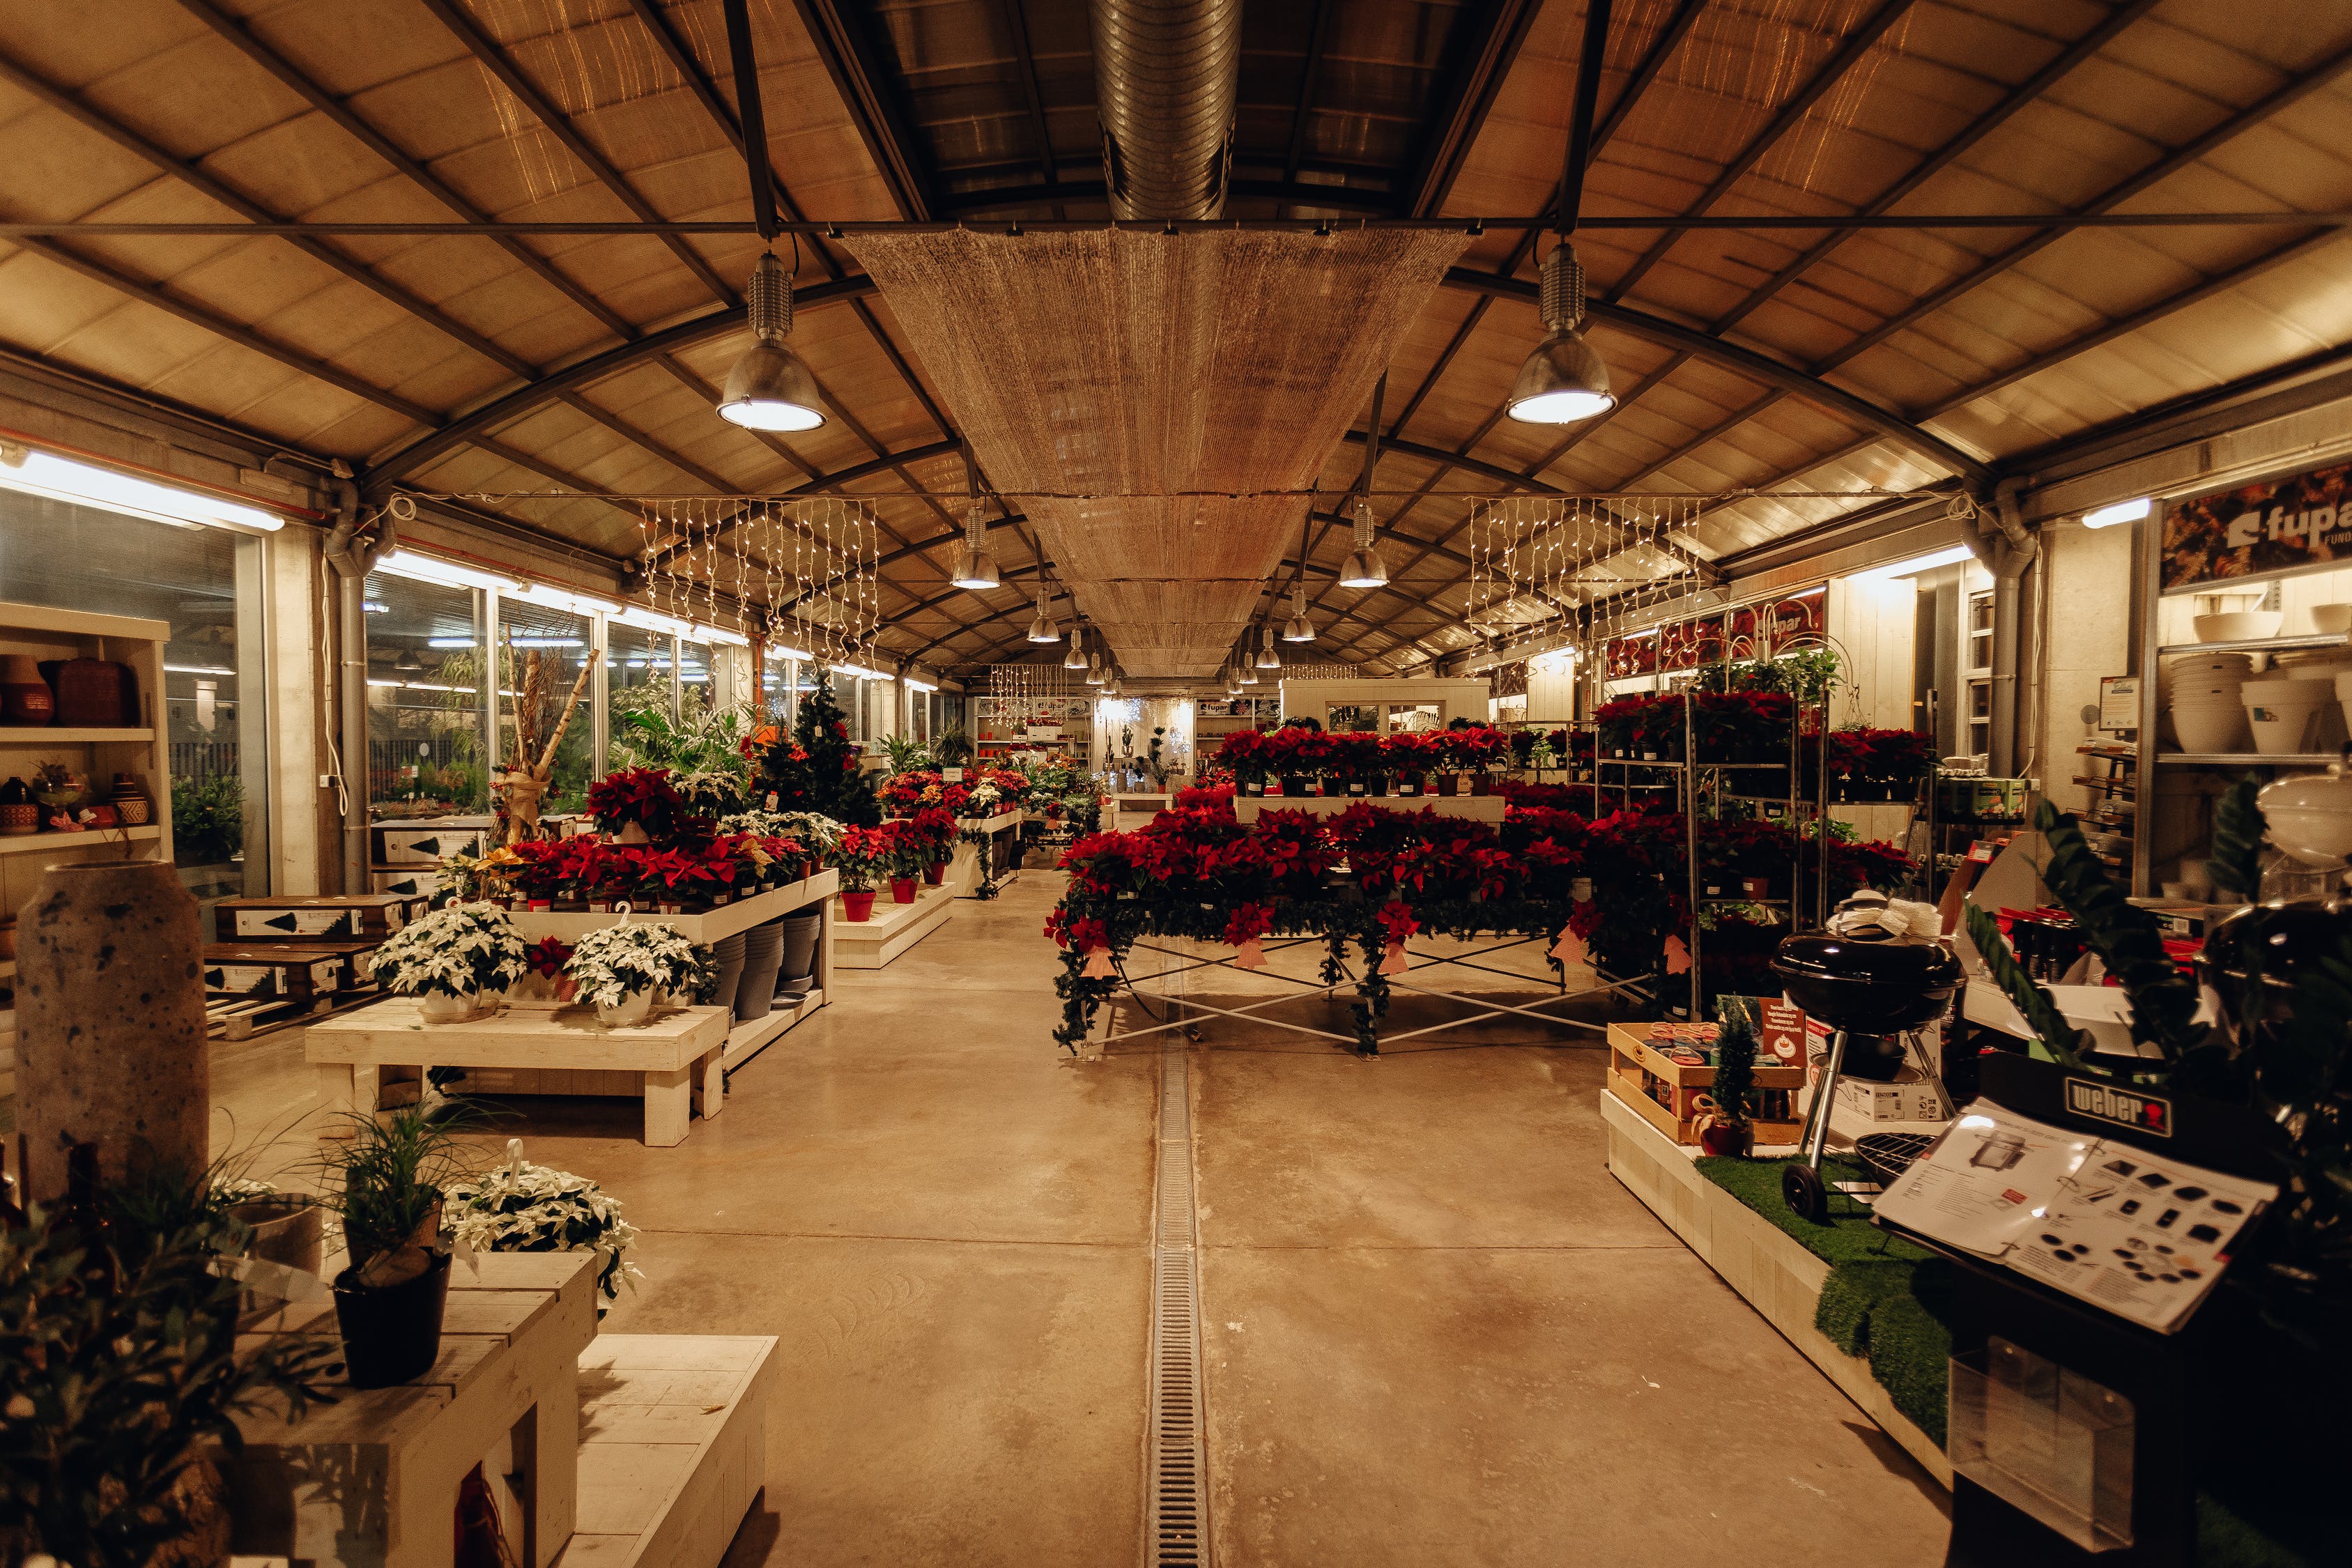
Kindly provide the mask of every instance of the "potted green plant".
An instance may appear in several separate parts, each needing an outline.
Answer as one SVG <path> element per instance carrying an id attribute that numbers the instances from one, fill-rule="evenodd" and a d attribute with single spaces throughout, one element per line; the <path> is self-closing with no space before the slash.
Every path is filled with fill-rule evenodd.
<path id="1" fill-rule="evenodd" d="M 419 1107 L 376 1115 L 352 1114 L 345 1119 L 348 1138 L 325 1143 L 319 1158 L 320 1201 L 334 1215 L 349 1263 L 331 1282 L 350 1383 L 356 1388 L 387 1387 L 410 1382 L 429 1369 L 436 1358 L 449 1282 L 451 1255 L 442 1237 L 443 1185 L 463 1174 L 457 1132 L 478 1118 L 445 1108 L 432 1117 Z"/>
<path id="2" fill-rule="evenodd" d="M 1718 1030 L 1716 1044 L 1716 1074 L 1698 1131 L 1703 1151 L 1709 1155 L 1747 1156 L 1753 1148 L 1752 1118 L 1757 1098 L 1754 1073 L 1758 1037 L 1752 1015 L 1743 998 L 1726 996 L 1717 1001 Z"/>
<path id="3" fill-rule="evenodd" d="M 625 917 L 620 923 L 589 931 L 576 944 L 565 968 L 574 983 L 579 1001 L 595 1006 L 600 1022 L 614 1028 L 641 1026 L 661 991 L 684 991 L 693 980 L 699 962 L 694 947 L 674 927 L 659 922 L 634 922 Z"/>
<path id="4" fill-rule="evenodd" d="M 391 994 L 416 998 L 422 1021 L 432 1024 L 461 1020 L 477 1007 L 494 1006 L 525 971 L 525 947 L 506 912 L 487 902 L 451 905 L 427 913 L 388 938 L 373 954 L 370 968 L 378 984 Z"/>
<path id="5" fill-rule="evenodd" d="M 238 1253 L 243 1228 L 204 1178 L 159 1172 L 137 1184 L 86 1189 L 58 1206 L 34 1205 L 15 1223 L 0 1225 L 0 1561 L 44 1551 L 79 1568 L 147 1568 L 164 1562 L 226 1561 L 227 1521 L 217 1476 L 203 1458 L 207 1447 L 236 1442 L 236 1415 L 278 1405 L 298 1419 L 316 1395 L 336 1349 L 313 1335 L 271 1335 L 238 1352 L 241 1285 L 222 1258 Z"/>
<path id="6" fill-rule="evenodd" d="M 444 1186 L 445 1215 L 454 1241 L 477 1252 L 595 1252 L 599 1260 L 597 1287 L 606 1304 L 618 1298 L 620 1285 L 644 1277 L 625 1255 L 636 1240 L 636 1228 L 620 1217 L 621 1204 L 587 1178 L 525 1161 L 520 1140 L 508 1141 L 508 1163 Z"/>

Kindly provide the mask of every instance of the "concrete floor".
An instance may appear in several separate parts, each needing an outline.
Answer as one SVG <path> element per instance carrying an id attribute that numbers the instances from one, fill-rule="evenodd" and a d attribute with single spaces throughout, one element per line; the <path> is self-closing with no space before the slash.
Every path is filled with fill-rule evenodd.
<path id="1" fill-rule="evenodd" d="M 1216 1022 L 1192 1062 L 1214 1531 L 1219 1564 L 1741 1564 L 1843 1559 L 1889 1568 L 1940 1563 L 1946 1529 L 1942 1492 L 1607 1173 L 1596 1100 L 1602 1055 L 1508 1018 L 1369 1063 L 1253 1024 Z M 1155 1058 L 1144 1045 L 1079 1065 L 1053 1047 L 1055 952 L 1038 932 L 1060 879 L 1034 872 L 993 903 L 972 903 L 885 972 L 840 974 L 839 1001 L 736 1074 L 725 1113 L 667 1151 L 640 1145 L 635 1101 L 521 1100 L 511 1126 L 533 1159 L 592 1175 L 625 1204 L 647 1280 L 605 1320 L 614 1331 L 775 1333 L 782 1345 L 766 1494 L 730 1551 L 728 1564 L 1108 1564 L 1139 1560 Z M 311 1085 L 291 1035 L 218 1051 L 219 1135 L 247 1146 L 308 1112 Z M 308 1142 L 297 1134 L 257 1163 L 283 1166 Z"/>

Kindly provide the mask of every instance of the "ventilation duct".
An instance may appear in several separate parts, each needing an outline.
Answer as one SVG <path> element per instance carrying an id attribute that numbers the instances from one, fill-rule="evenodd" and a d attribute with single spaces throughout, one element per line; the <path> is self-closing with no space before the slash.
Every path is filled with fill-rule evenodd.
<path id="1" fill-rule="evenodd" d="M 1238 94 L 1242 0 L 1090 0 L 1090 17 L 1106 180 L 1113 216 L 1117 219 L 1174 220 L 1213 219 L 1220 216 L 1227 190 Z"/>

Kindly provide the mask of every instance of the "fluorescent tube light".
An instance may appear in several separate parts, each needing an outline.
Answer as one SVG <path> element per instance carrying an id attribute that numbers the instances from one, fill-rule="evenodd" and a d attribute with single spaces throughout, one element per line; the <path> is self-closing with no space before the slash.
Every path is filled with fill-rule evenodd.
<path id="1" fill-rule="evenodd" d="M 406 578 L 447 586 L 501 590 L 508 593 L 518 592 L 518 579 L 500 576 L 451 562 L 405 550 L 396 550 L 378 562 L 374 570 Z"/>
<path id="2" fill-rule="evenodd" d="M 2147 518 L 2151 510 L 2151 499 L 2144 497 L 2097 509 L 2084 515 L 2082 521 L 2085 528 L 2095 530 Z"/>
<path id="3" fill-rule="evenodd" d="M 178 527 L 227 526 L 268 532 L 282 529 L 283 517 L 203 492 L 162 484 L 43 451 L 9 445 L 0 452 L 0 487 L 71 503 L 95 506 Z"/>
<path id="4" fill-rule="evenodd" d="M 1956 545 L 1946 550 L 1891 563 L 1853 574 L 1853 580 L 1858 582 L 1874 582 L 1906 577 L 1945 566 L 1960 563 L 1973 559 L 1972 552 L 1966 545 Z"/>

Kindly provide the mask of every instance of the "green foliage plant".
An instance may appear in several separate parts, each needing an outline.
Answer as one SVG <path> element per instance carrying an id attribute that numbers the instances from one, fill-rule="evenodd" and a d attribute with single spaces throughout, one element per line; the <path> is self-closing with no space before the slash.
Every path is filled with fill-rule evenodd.
<path id="1" fill-rule="evenodd" d="M 217 773 L 196 779 L 173 777 L 171 800 L 174 859 L 182 864 L 206 865 L 226 862 L 241 851 L 244 833 L 244 794 L 241 778 L 236 773 Z"/>
<path id="2" fill-rule="evenodd" d="M 1710 1094 L 1720 1120 L 1737 1128 L 1750 1124 L 1756 1104 L 1755 1064 L 1759 1042 L 1754 1020 L 1745 999 L 1726 995 L 1717 1001 L 1718 1030 L 1716 1044 L 1717 1066 Z"/>
<path id="3" fill-rule="evenodd" d="M 466 1151 L 457 1134 L 484 1120 L 480 1112 L 458 1104 L 430 1115 L 419 1107 L 376 1115 L 349 1114 L 344 1118 L 346 1137 L 324 1142 L 316 1163 L 323 1205 L 332 1212 L 349 1256 L 351 1275 L 358 1285 L 373 1288 L 401 1283 L 424 1272 L 438 1242 L 444 1187 L 467 1173 Z"/>

